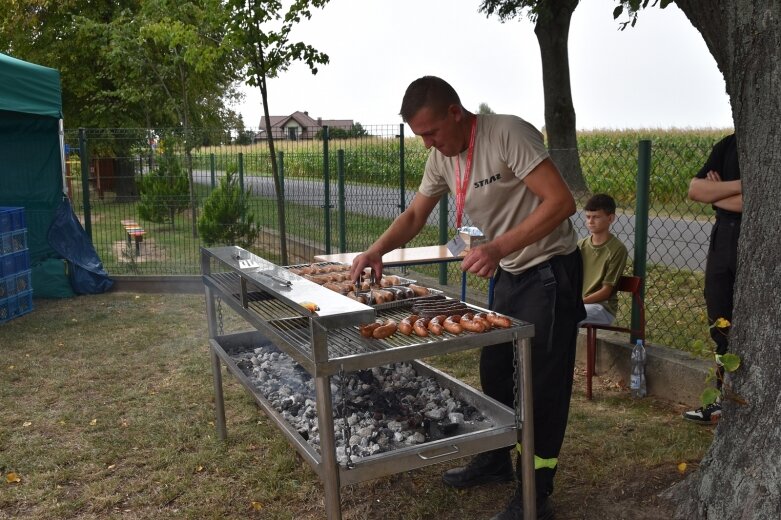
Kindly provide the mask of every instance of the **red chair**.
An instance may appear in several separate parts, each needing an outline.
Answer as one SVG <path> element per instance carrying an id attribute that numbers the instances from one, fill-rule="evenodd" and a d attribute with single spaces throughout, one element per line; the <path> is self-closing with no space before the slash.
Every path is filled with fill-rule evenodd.
<path id="1" fill-rule="evenodd" d="M 592 378 L 595 373 L 595 360 L 596 352 L 597 330 L 606 330 L 622 332 L 626 332 L 635 337 L 645 340 L 645 322 L 644 305 L 642 297 L 642 289 L 643 279 L 638 276 L 623 276 L 619 279 L 615 291 L 631 293 L 634 299 L 636 305 L 639 310 L 639 329 L 634 329 L 626 327 L 598 324 L 583 324 L 581 327 L 586 329 L 587 345 L 586 390 L 586 396 L 588 400 L 592 399 Z"/>

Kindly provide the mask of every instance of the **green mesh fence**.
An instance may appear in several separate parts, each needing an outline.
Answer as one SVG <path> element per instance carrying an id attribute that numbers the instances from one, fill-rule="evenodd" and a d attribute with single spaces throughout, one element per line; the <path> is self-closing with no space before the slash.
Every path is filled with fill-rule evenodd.
<path id="1" fill-rule="evenodd" d="M 88 129 L 66 131 L 68 188 L 74 207 L 81 217 L 107 270 L 113 275 L 198 274 L 200 267 L 197 222 L 205 202 L 228 170 L 235 171 L 261 229 L 250 248 L 258 254 L 281 263 L 277 200 L 269 149 L 264 141 L 255 141 L 256 132 L 194 130 L 187 133 L 161 129 Z M 629 133 L 609 132 L 581 134 L 578 146 L 587 193 L 577 195 L 579 209 L 591 193 L 606 192 L 616 199 L 619 213 L 612 232 L 628 246 L 631 265 L 635 243 L 635 216 L 639 138 L 652 138 L 645 301 L 648 341 L 687 350 L 696 338 L 708 342 L 703 296 L 703 275 L 712 217 L 712 208 L 687 200 L 688 184 L 721 134 L 713 132 L 645 136 Z M 274 141 L 282 182 L 289 264 L 309 262 L 315 254 L 363 250 L 377 238 L 415 195 L 428 153 L 418 138 L 402 135 L 401 125 L 365 126 L 356 136 L 324 139 L 322 128 L 300 130 L 295 138 Z M 138 194 L 145 177 L 158 173 L 166 153 L 175 158 L 187 180 L 187 188 L 158 197 L 152 202 L 165 207 L 167 217 L 158 222 L 142 218 L 143 197 Z M 409 268 L 457 287 L 462 275 L 457 264 Z M 421 234 L 409 245 L 418 246 L 440 243 L 438 207 Z M 469 298 L 487 301 L 487 281 L 467 276 Z M 135 223 L 145 231 L 139 243 L 126 232 L 125 222 Z M 579 237 L 587 234 L 581 209 L 572 218 Z M 455 223 L 453 198 L 449 198 L 447 237 L 452 236 Z M 629 322 L 629 302 L 621 299 L 618 322 Z M 336 135 L 346 136 L 345 131 L 328 130 Z"/>

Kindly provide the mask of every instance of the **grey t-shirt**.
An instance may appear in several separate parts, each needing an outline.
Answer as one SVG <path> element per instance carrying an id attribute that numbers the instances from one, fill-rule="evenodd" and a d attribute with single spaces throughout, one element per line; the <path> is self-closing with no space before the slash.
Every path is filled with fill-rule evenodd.
<path id="1" fill-rule="evenodd" d="M 540 133 L 530 124 L 519 117 L 508 115 L 478 115 L 477 128 L 470 181 L 467 191 L 464 210 L 474 224 L 482 230 L 489 241 L 521 223 L 542 201 L 527 187 L 523 180 L 533 169 L 549 156 Z M 500 265 L 506 271 L 517 274 L 554 256 L 571 253 L 577 246 L 577 238 L 570 220 L 566 219 L 547 236 L 528 246 L 512 253 L 501 260 Z M 456 193 L 455 161 L 459 159 L 462 176 L 465 171 L 467 150 L 455 157 L 446 157 L 434 148 L 428 158 L 419 191 L 424 195 L 437 198 L 448 192 Z"/>

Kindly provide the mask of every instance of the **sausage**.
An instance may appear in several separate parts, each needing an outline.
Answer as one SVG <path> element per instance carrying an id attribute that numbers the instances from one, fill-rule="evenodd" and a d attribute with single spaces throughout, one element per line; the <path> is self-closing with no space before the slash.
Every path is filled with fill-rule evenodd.
<path id="1" fill-rule="evenodd" d="M 410 284 L 408 287 L 414 291 L 416 297 L 417 296 L 424 296 L 429 294 L 429 289 L 425 287 L 414 284 Z"/>
<path id="2" fill-rule="evenodd" d="M 397 329 L 397 325 L 396 321 L 392 319 L 389 319 L 381 325 L 373 330 L 373 334 L 372 334 L 375 339 L 384 339 L 390 336 L 395 333 Z"/>
<path id="3" fill-rule="evenodd" d="M 426 320 L 421 318 L 415 321 L 413 326 L 413 330 L 416 335 L 420 337 L 427 337 L 429 334 L 427 329 L 427 325 Z"/>
<path id="4" fill-rule="evenodd" d="M 491 312 L 486 315 L 488 320 L 493 326 L 501 328 L 509 328 L 512 324 L 511 319 L 505 316 L 501 315 L 494 312 Z"/>
<path id="5" fill-rule="evenodd" d="M 431 319 L 428 324 L 427 327 L 428 330 L 435 335 L 441 335 L 443 328 L 442 322 L 444 322 L 447 316 L 442 315 L 438 315 Z"/>
<path id="6" fill-rule="evenodd" d="M 481 322 L 484 326 L 484 330 L 490 330 L 492 326 L 491 325 L 490 321 L 489 321 L 486 313 L 482 312 L 476 314 L 474 319 Z"/>
<path id="7" fill-rule="evenodd" d="M 446 318 L 443 323 L 443 328 L 448 332 L 457 335 L 463 331 L 463 327 L 459 323 L 460 319 L 460 315 L 454 315 Z"/>
<path id="8" fill-rule="evenodd" d="M 412 333 L 413 329 L 413 324 L 419 319 L 418 315 L 413 314 L 403 319 L 399 322 L 398 329 L 401 333 L 408 336 Z"/>
<path id="9" fill-rule="evenodd" d="M 376 320 L 374 323 L 367 324 L 360 326 L 360 332 L 363 337 L 369 338 L 373 337 L 374 330 L 381 326 L 384 322 L 380 320 Z"/>
<path id="10" fill-rule="evenodd" d="M 463 329 L 472 332 L 483 332 L 485 329 L 482 320 L 477 320 L 472 313 L 467 313 L 462 316 L 460 322 L 459 322 Z"/>

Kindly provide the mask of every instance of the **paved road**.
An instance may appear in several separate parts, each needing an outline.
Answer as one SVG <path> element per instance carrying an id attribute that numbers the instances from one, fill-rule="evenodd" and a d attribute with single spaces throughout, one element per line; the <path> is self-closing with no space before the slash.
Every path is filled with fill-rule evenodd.
<path id="1" fill-rule="evenodd" d="M 651 216 L 648 223 L 648 245 L 647 262 L 692 270 L 704 270 L 711 227 L 711 223 L 685 219 Z M 345 208 L 347 212 L 375 217 L 394 218 L 399 212 L 401 190 L 370 185 L 347 184 L 345 188 Z M 285 199 L 290 202 L 318 207 L 324 207 L 324 191 L 321 184 L 308 180 L 287 178 L 285 182 Z M 619 214 L 612 228 L 614 232 L 625 244 L 630 251 L 630 259 L 634 240 L 635 216 L 630 214 Z M 244 180 L 245 188 L 255 195 L 274 198 L 275 194 L 273 178 L 248 176 Z M 583 215 L 579 213 L 574 216 L 573 220 L 578 236 L 585 236 L 587 232 Z M 336 183 L 332 183 L 330 193 L 333 214 L 332 218 L 336 218 L 338 192 Z M 210 173 L 206 171 L 194 171 L 195 181 L 206 185 L 210 182 Z M 434 211 L 427 222 L 431 225 L 438 226 L 438 212 Z M 415 191 L 407 190 L 405 198 L 407 204 L 411 201 Z M 449 205 L 452 214 L 455 203 L 451 194 Z M 469 225 L 468 218 L 464 224 Z"/>

